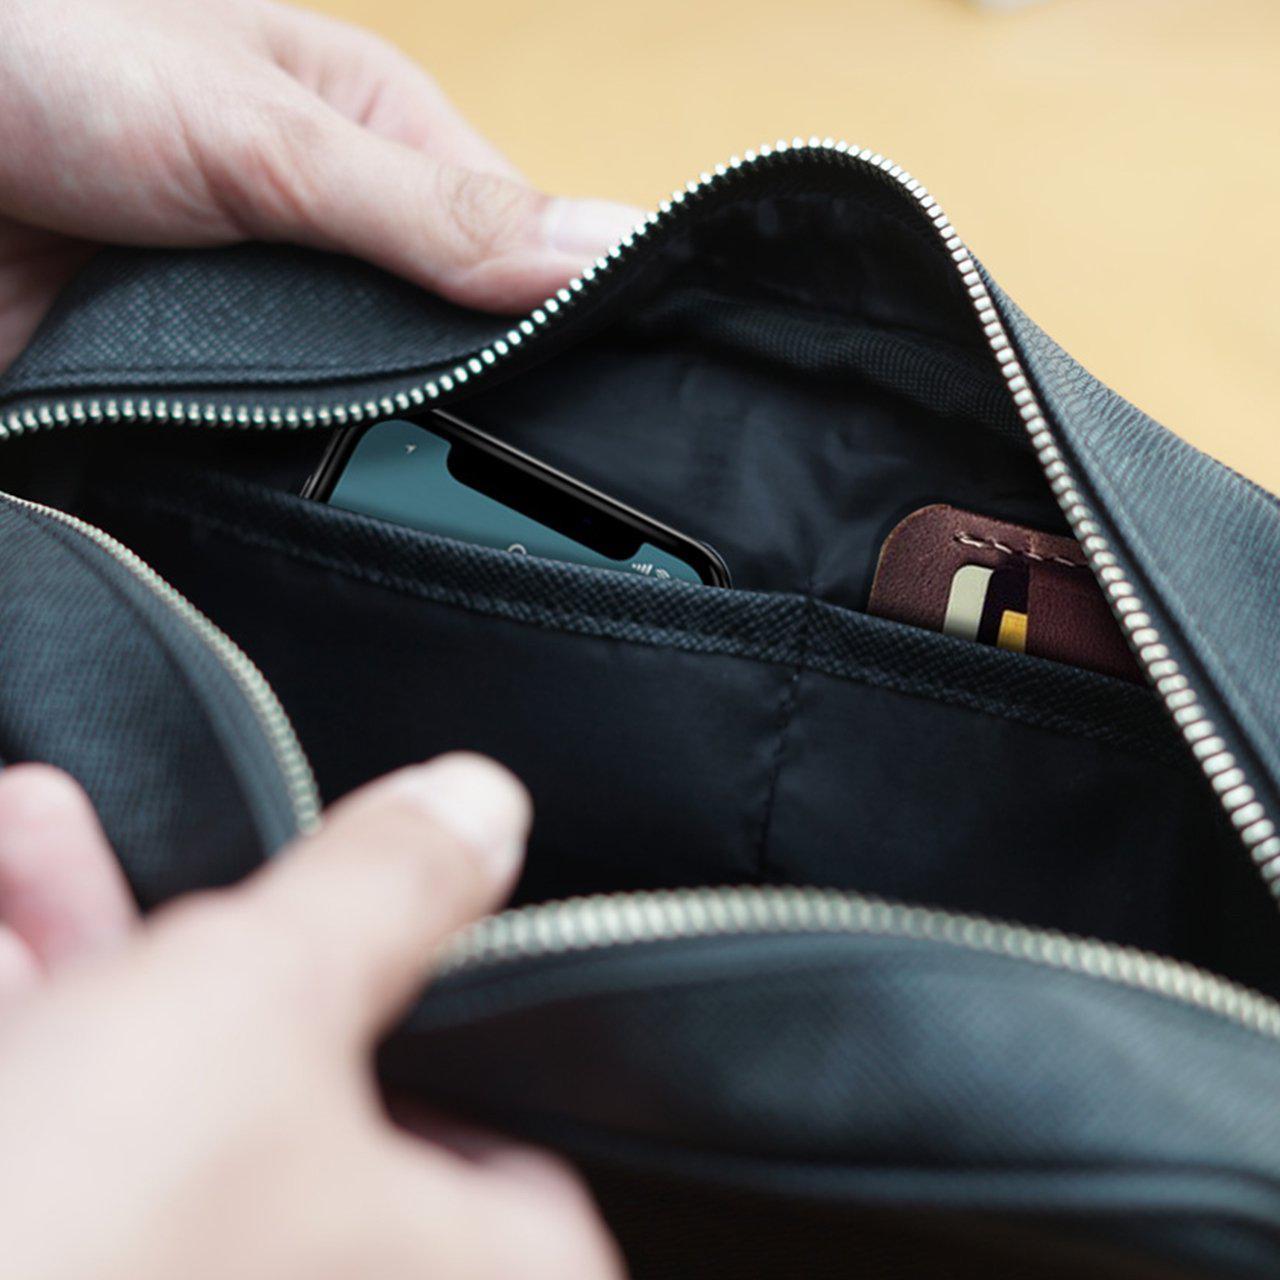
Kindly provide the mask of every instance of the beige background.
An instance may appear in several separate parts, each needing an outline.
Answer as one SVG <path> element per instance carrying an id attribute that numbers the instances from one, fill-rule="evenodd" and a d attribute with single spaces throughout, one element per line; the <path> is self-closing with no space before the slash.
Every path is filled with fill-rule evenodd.
<path id="1" fill-rule="evenodd" d="M 1091 370 L 1188 439 L 1271 488 L 1280 491 L 1280 241 L 1280 4 L 1275 0 L 1054 0 L 1013 13 L 982 12 L 958 0 L 630 0 L 482 0 L 313 0 L 317 7 L 379 29 L 427 65 L 468 115 L 546 188 L 652 204 L 670 189 L 735 153 L 779 136 L 831 135 L 884 152 L 926 182 L 970 245 L 1017 301 Z"/>

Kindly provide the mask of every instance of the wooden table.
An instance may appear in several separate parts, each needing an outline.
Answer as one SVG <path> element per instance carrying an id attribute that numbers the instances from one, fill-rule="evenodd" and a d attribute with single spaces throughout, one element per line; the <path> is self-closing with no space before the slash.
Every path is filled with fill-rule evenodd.
<path id="1" fill-rule="evenodd" d="M 1280 489 L 1280 244 L 1272 228 L 1280 212 L 1280 5 L 1274 0 L 1056 0 L 1012 14 L 983 13 L 957 0 L 653 0 L 641 5 L 608 0 L 489 0 L 473 4 L 420 0 L 317 0 L 317 7 L 382 31 L 429 67 L 466 113 L 546 188 L 651 204 L 677 184 L 730 155 L 779 136 L 833 135 L 886 152 L 928 184 L 967 241 L 1016 300 L 1095 373 L 1186 438 L 1273 489 Z"/>

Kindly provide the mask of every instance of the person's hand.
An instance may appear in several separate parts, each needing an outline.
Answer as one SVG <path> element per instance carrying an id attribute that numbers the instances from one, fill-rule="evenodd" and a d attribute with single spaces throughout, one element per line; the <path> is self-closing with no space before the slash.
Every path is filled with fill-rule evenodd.
<path id="1" fill-rule="evenodd" d="M 551 200 L 528 187 L 505 159 L 461 118 L 431 79 L 410 60 L 370 33 L 268 0 L 5 0 L 0 7 L 0 371 L 21 349 L 58 290 L 100 244 L 214 246 L 248 239 L 285 240 L 357 255 L 457 301 L 498 310 L 524 310 L 542 300 L 611 246 L 638 217 L 636 211 L 604 201 Z"/>
<path id="2" fill-rule="evenodd" d="M 139 925 L 88 802 L 69 778 L 38 765 L 0 772 L 0 1229 L 5 1280 L 538 1280 L 614 1280 L 622 1274 L 615 1251 L 577 1178 L 551 1157 L 435 1123 L 413 1136 L 387 1119 L 373 1078 L 370 1047 L 423 983 L 444 936 L 502 900 L 517 872 L 529 819 L 528 799 L 508 773 L 479 757 L 455 756 L 395 773 L 335 806 L 321 828 L 240 887 L 181 900 Z"/>

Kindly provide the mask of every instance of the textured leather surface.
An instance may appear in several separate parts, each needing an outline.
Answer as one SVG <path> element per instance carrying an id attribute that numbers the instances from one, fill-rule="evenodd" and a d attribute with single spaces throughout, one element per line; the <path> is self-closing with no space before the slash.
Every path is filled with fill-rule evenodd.
<path id="1" fill-rule="evenodd" d="M 1271 811 L 1280 770 L 1280 506 L 1275 497 L 1183 441 L 1087 373 L 993 285 L 993 293 L 1063 445 L 1119 536 L 1121 557 L 1149 582 L 1174 628 L 1165 641 L 1202 671 L 1267 773 L 1251 780 L 1273 788 Z M 1230 725 L 1218 715 L 1215 725 L 1230 736 Z"/>
<path id="2" fill-rule="evenodd" d="M 1137 1253 L 1178 1267 L 1157 1274 L 1260 1279 L 1275 1276 L 1280 1137 L 1275 1041 L 1185 1004 L 1083 975 L 940 943 L 887 938 L 781 936 L 611 948 L 461 975 L 438 985 L 386 1051 L 392 1076 L 431 1085 L 450 1105 L 539 1139 L 549 1130 L 579 1157 L 626 1153 L 632 1165 L 773 1194 L 775 1207 L 789 1198 L 839 1204 L 848 1258 L 857 1258 L 856 1225 L 846 1210 L 875 1203 L 907 1205 L 924 1217 L 938 1210 L 1081 1213 L 1129 1227 L 1148 1212 L 1162 1225 Z M 1041 1277 L 1038 1251 L 995 1277 Z M 1218 1221 L 1197 1241 L 1177 1230 L 1200 1216 Z M 1112 1277 L 1111 1267 L 1084 1267 L 1078 1276 Z M 950 1266 L 905 1275 L 952 1275 Z M 879 1275 L 854 1264 L 844 1275 Z"/>
<path id="3" fill-rule="evenodd" d="M 0 496 L 0 633 L 4 636 L 0 684 L 0 761 L 42 760 L 63 767 L 84 785 L 141 901 L 148 907 L 183 891 L 240 877 L 296 832 L 295 816 L 287 802 L 281 772 L 261 727 L 231 674 L 200 637 L 137 579 L 79 531 Z"/>
<path id="4" fill-rule="evenodd" d="M 375 378 L 445 363 L 485 343 L 508 327 L 509 321 L 464 310 L 352 259 L 281 246 L 247 245 L 213 251 L 167 252 L 116 250 L 100 255 L 67 290 L 31 345 L 0 382 L 0 401 L 21 395 L 89 388 L 236 386 L 241 390 Z"/>

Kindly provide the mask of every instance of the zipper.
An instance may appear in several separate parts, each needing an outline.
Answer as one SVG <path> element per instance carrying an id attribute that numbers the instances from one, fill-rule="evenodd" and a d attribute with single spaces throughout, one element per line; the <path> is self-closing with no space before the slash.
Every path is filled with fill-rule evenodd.
<path id="1" fill-rule="evenodd" d="M 1056 441 L 973 257 L 934 198 L 918 180 L 881 154 L 829 138 L 781 140 L 734 157 L 676 190 L 604 256 L 489 345 L 433 378 L 379 398 L 280 407 L 158 396 L 76 399 L 11 411 L 0 425 L 0 439 L 38 429 L 77 424 L 162 421 L 242 428 L 282 429 L 339 426 L 389 417 L 444 400 L 487 375 L 531 341 L 545 335 L 586 295 L 596 294 L 641 245 L 670 224 L 684 208 L 768 166 L 825 163 L 879 173 L 896 184 L 932 226 L 966 290 L 1046 478 L 1148 680 L 1156 690 L 1273 896 L 1280 900 L 1280 832 L 1161 635 L 1136 588 L 1119 561 Z"/>
<path id="2" fill-rule="evenodd" d="M 506 964 L 648 944 L 701 939 L 793 935 L 856 936 L 932 943 L 1079 975 L 1106 984 L 1133 989 L 1199 1010 L 1270 1039 L 1280 1041 L 1280 1003 L 1190 965 L 1131 948 L 969 916 L 887 902 L 836 890 L 799 887 L 731 887 L 624 893 L 578 898 L 515 909 L 482 920 L 457 935 L 442 952 L 434 980 L 499 968 Z"/>
<path id="3" fill-rule="evenodd" d="M 288 717 L 268 682 L 250 658 L 223 632 L 135 553 L 96 526 L 55 508 L 6 493 L 2 497 L 20 507 L 68 527 L 95 544 L 150 591 L 199 637 L 228 673 L 255 715 L 274 756 L 299 833 L 306 833 L 318 826 L 321 806 L 315 779 Z"/>

